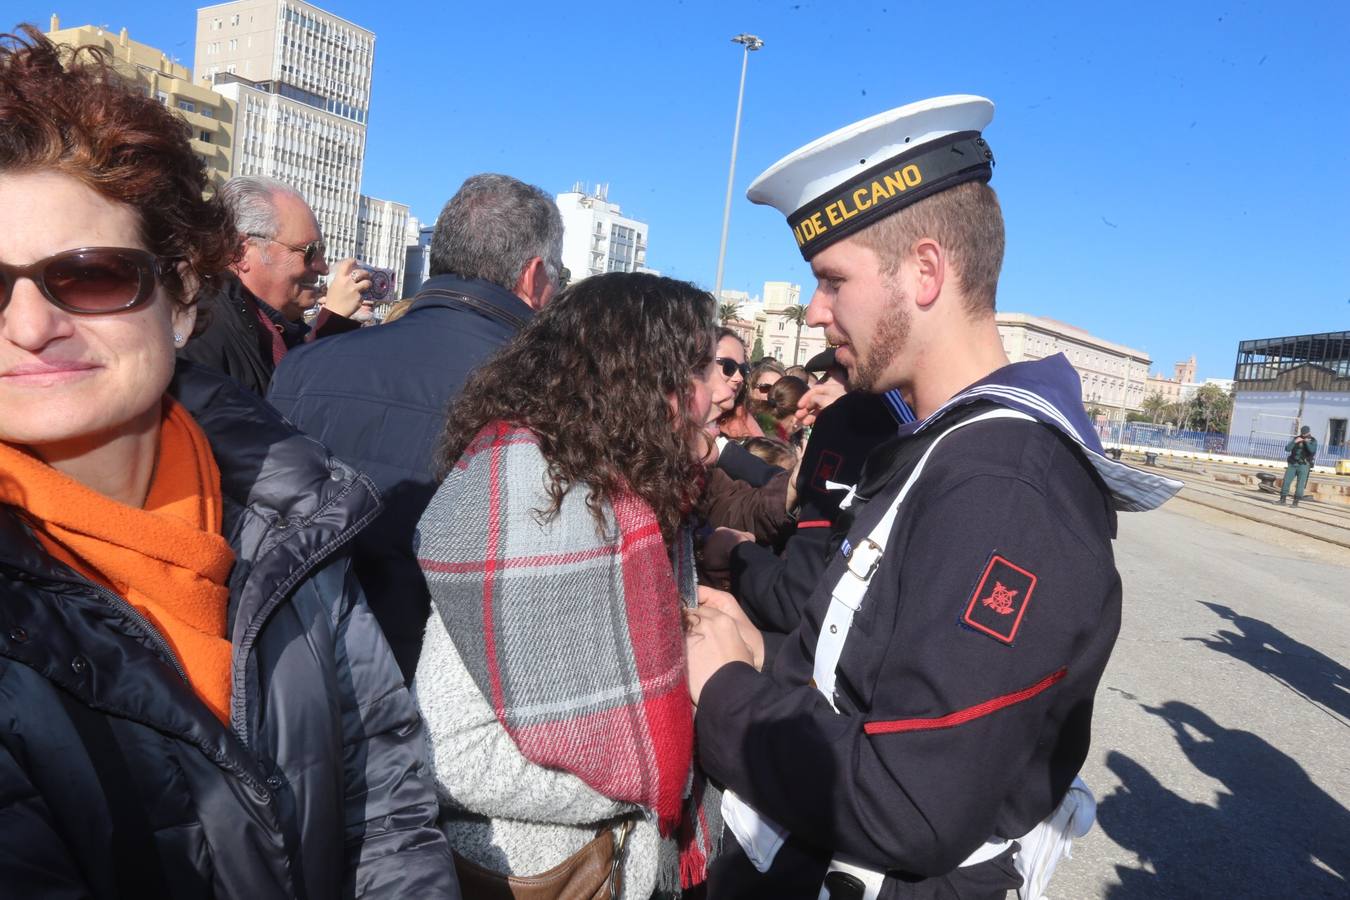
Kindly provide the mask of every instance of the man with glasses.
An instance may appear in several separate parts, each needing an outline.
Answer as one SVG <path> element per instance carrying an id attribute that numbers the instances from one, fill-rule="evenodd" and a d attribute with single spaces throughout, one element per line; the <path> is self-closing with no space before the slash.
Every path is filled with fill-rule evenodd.
<path id="1" fill-rule="evenodd" d="M 414 551 L 414 527 L 436 489 L 436 455 L 443 438 L 446 410 L 472 372 L 512 337 L 557 292 L 561 268 L 563 221 L 551 195 L 506 175 L 486 174 L 470 177 L 439 214 L 430 246 L 430 278 L 424 283 L 407 313 L 395 322 L 307 345 L 290 354 L 278 370 L 267 399 L 296 425 L 324 443 L 335 455 L 371 475 L 387 504 L 382 517 L 357 539 L 354 555 L 355 570 L 408 682 L 413 678 L 430 601 Z"/>
<path id="2" fill-rule="evenodd" d="M 266 392 L 276 365 L 290 349 L 302 342 L 359 328 L 361 324 L 350 317 L 361 307 L 361 292 L 370 286 L 369 273 L 357 267 L 356 259 L 346 259 L 334 266 L 324 305 L 312 329 L 303 320 L 303 313 L 317 304 L 322 293 L 318 279 L 331 273 L 317 220 L 306 201 L 290 186 L 270 178 L 249 176 L 233 178 L 221 188 L 221 197 L 232 210 L 241 243 L 240 254 L 215 291 L 204 291 L 201 302 L 207 325 L 179 353 L 186 358 L 227 374 L 260 396 Z"/>

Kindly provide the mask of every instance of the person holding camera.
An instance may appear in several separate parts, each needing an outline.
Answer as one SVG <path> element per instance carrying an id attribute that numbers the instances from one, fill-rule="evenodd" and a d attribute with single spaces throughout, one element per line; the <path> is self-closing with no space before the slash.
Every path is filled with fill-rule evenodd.
<path id="1" fill-rule="evenodd" d="M 1279 505 L 1286 505 L 1291 484 L 1296 486 L 1292 505 L 1296 508 L 1303 497 L 1317 448 L 1317 441 L 1311 434 L 1310 426 L 1305 425 L 1300 428 L 1299 434 L 1284 447 L 1288 454 L 1287 465 L 1280 492 Z"/>
<path id="2" fill-rule="evenodd" d="M 179 353 L 181 357 L 224 373 L 258 396 L 266 393 L 276 367 L 289 350 L 308 340 L 352 331 L 363 324 L 355 316 L 362 308 L 363 294 L 371 285 L 371 272 L 349 258 L 330 267 L 320 228 L 308 203 L 295 189 L 281 181 L 259 176 L 239 176 L 225 183 L 219 194 L 235 218 L 241 248 L 216 290 L 203 291 L 202 302 L 205 324 Z M 303 314 L 322 300 L 323 306 L 312 328 L 303 321 Z M 325 291 L 318 279 L 332 273 Z"/>

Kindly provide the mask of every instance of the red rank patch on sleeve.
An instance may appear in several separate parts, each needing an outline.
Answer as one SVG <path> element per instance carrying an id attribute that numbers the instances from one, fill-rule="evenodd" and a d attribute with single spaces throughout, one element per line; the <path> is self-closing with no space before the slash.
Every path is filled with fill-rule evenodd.
<path id="1" fill-rule="evenodd" d="M 843 463 L 843 457 L 836 452 L 826 450 L 821 452 L 817 465 L 810 482 L 811 487 L 822 493 L 828 493 L 826 482 L 834 479 Z"/>
<path id="2" fill-rule="evenodd" d="M 1037 582 L 1037 576 L 995 552 L 991 556 L 962 617 L 963 623 L 1008 645 L 1012 645 L 1025 613 Z"/>

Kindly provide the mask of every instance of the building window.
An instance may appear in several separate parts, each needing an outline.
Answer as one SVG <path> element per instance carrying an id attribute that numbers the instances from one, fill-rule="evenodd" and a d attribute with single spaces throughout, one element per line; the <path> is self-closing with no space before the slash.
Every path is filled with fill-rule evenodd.
<path id="1" fill-rule="evenodd" d="M 212 143 L 212 137 L 211 132 L 203 130 L 204 131 L 199 132 L 199 140 L 205 143 Z"/>
<path id="2" fill-rule="evenodd" d="M 196 112 L 195 104 L 191 101 L 180 99 L 177 102 L 177 107 L 182 110 L 188 112 Z"/>
<path id="3" fill-rule="evenodd" d="M 215 114 L 211 107 L 207 106 L 202 106 L 200 110 L 199 109 L 200 114 L 207 118 L 214 118 Z"/>

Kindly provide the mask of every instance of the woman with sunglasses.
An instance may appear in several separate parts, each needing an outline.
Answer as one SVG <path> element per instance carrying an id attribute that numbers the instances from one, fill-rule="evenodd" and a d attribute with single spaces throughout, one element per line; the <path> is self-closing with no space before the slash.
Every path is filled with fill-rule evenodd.
<path id="1" fill-rule="evenodd" d="M 716 431 L 723 437 L 737 440 L 753 437 L 762 437 L 763 433 L 746 408 L 747 390 L 747 377 L 750 373 L 750 368 L 746 361 L 746 349 L 743 341 L 733 330 L 723 328 L 718 331 L 717 362 L 721 373 L 732 393 L 731 399 L 716 408 Z"/>
<path id="2" fill-rule="evenodd" d="M 348 570 L 343 547 L 379 509 L 370 484 L 224 377 L 174 360 L 194 326 L 197 288 L 231 259 L 233 223 L 219 200 L 202 200 L 208 183 L 185 124 L 156 100 L 126 88 L 98 52 L 61 50 L 27 26 L 21 36 L 0 36 L 0 711 L 0 893 L 15 897 L 295 898 L 458 896 L 423 763 L 421 725 L 391 655 Z"/>
<path id="3" fill-rule="evenodd" d="M 588 853 L 617 862 L 623 898 L 674 898 L 702 881 L 721 834 L 717 802 L 693 767 L 692 708 L 685 682 L 681 610 L 696 603 L 690 534 L 685 524 L 704 476 L 709 408 L 731 395 L 714 364 L 713 297 L 689 284 L 646 274 L 610 273 L 581 280 L 551 301 L 504 351 L 475 374 L 449 416 L 444 452 L 445 478 L 419 524 L 419 556 L 434 605 L 414 683 L 432 738 L 445 819 L 466 896 L 511 896 L 503 880 L 549 873 L 550 883 L 574 873 Z M 587 374 L 606 373 L 621 390 L 576 390 Z M 606 896 L 607 866 L 598 881 L 568 896 Z"/>

